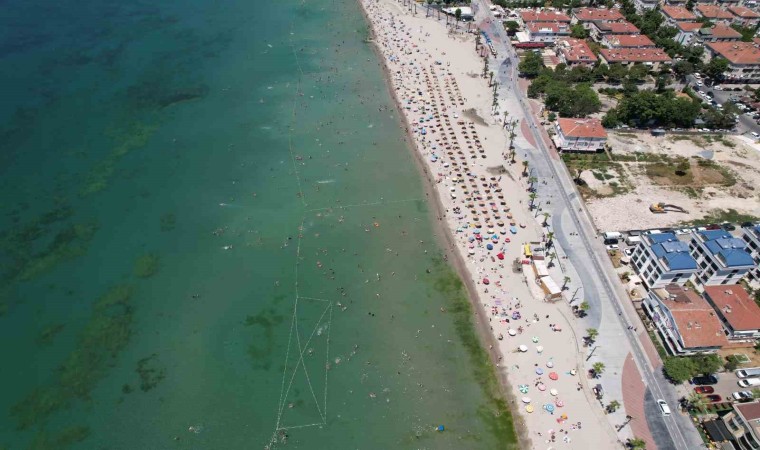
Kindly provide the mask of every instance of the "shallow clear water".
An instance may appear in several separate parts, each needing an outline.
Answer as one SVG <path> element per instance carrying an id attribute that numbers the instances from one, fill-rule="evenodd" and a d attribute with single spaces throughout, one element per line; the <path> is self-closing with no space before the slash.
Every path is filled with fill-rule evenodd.
<path id="1" fill-rule="evenodd" d="M 0 449 L 263 448 L 274 440 L 276 448 L 491 448 L 510 436 L 510 424 L 488 393 L 492 379 L 474 342 L 460 288 L 445 265 L 440 263 L 424 192 L 367 38 L 368 31 L 355 1 L 212 2 L 208 0 L 145 2 L 2 1 L 0 44 L 2 99 L 0 103 L 0 225 L 0 357 Z"/>

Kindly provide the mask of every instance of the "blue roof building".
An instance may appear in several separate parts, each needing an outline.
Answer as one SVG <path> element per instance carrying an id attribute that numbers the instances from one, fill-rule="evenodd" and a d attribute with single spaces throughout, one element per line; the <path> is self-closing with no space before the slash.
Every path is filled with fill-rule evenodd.
<path id="1" fill-rule="evenodd" d="M 746 250 L 754 260 L 755 267 L 749 271 L 748 275 L 752 280 L 760 281 L 760 269 L 757 267 L 760 266 L 760 226 L 754 226 L 750 227 L 746 227 L 742 228 L 742 238 L 747 246 Z"/>
<path id="2" fill-rule="evenodd" d="M 659 233 L 642 235 L 642 240 L 632 253 L 631 260 L 632 265 L 641 278 L 643 283 L 651 289 L 660 288 L 672 284 L 683 286 L 686 282 L 699 268 L 697 263 L 691 255 L 688 244 L 680 241 L 674 233 Z"/>
<path id="3" fill-rule="evenodd" d="M 716 285 L 737 284 L 752 269 L 756 267 L 755 261 L 747 250 L 747 244 L 744 240 L 734 237 L 725 230 L 707 230 L 692 233 L 689 246 L 691 254 L 699 266 L 699 270 L 696 276 L 696 280 L 701 286 Z"/>

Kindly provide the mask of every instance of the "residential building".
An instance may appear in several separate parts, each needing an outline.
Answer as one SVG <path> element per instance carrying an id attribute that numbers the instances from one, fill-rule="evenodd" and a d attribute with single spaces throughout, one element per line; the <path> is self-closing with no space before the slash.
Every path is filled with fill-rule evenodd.
<path id="1" fill-rule="evenodd" d="M 679 241 L 675 234 L 671 233 L 641 235 L 641 242 L 635 247 L 631 256 L 631 264 L 641 279 L 643 284 L 651 289 L 663 287 L 667 285 L 684 285 L 699 268 L 696 262 L 690 253 L 688 243 Z"/>
<path id="2" fill-rule="evenodd" d="M 600 41 L 604 35 L 624 35 L 637 34 L 641 31 L 635 26 L 629 22 L 625 21 L 618 21 L 614 22 L 608 21 L 593 21 L 589 29 L 591 35 L 596 41 Z"/>
<path id="3" fill-rule="evenodd" d="M 562 37 L 568 37 L 571 33 L 569 24 L 557 22 L 531 22 L 526 25 L 526 30 L 529 42 L 548 42 L 553 43 L 558 39 Z"/>
<path id="4" fill-rule="evenodd" d="M 744 6 L 737 5 L 728 7 L 727 10 L 734 15 L 733 23 L 746 27 L 753 27 L 757 26 L 760 21 L 760 13 L 757 12 Z"/>
<path id="5" fill-rule="evenodd" d="M 733 405 L 733 409 L 728 413 L 719 417 L 719 420 L 725 424 L 727 431 L 733 435 L 734 439 L 728 438 L 733 448 L 743 450 L 755 450 L 760 448 L 760 402 L 752 402 L 750 403 L 738 403 Z"/>
<path id="6" fill-rule="evenodd" d="M 753 42 L 717 42 L 705 44 L 707 59 L 718 56 L 725 58 L 729 61 L 729 69 L 724 75 L 726 81 L 740 83 L 751 83 L 760 82 L 760 44 Z"/>
<path id="7" fill-rule="evenodd" d="M 557 41 L 555 46 L 557 55 L 561 62 L 565 64 L 569 67 L 580 65 L 593 66 L 598 59 L 585 40 L 572 38 L 562 38 Z"/>
<path id="8" fill-rule="evenodd" d="M 750 270 L 749 275 L 751 279 L 760 280 L 760 226 L 755 226 L 751 227 L 742 227 L 742 239 L 746 242 L 748 252 L 753 259 L 756 267 Z"/>
<path id="9" fill-rule="evenodd" d="M 741 239 L 735 238 L 725 231 L 721 229 L 692 232 L 689 246 L 691 254 L 701 269 L 695 275 L 695 281 L 702 286 L 717 285 L 730 285 L 737 284 L 750 270 L 756 266 L 750 254 L 746 250 L 746 243 Z"/>
<path id="10" fill-rule="evenodd" d="M 589 8 L 578 8 L 573 10 L 572 19 L 572 24 L 581 23 L 586 29 L 590 29 L 594 21 L 600 20 L 603 21 L 621 21 L 626 20 L 619 10 L 615 9 Z"/>
<path id="11" fill-rule="evenodd" d="M 703 24 L 699 22 L 677 22 L 674 27 L 678 30 L 678 34 L 674 38 L 675 41 L 685 46 L 689 45 L 694 41 L 696 35 L 703 26 Z"/>
<path id="12" fill-rule="evenodd" d="M 725 333 L 729 340 L 751 342 L 760 337 L 760 308 L 741 285 L 721 285 L 717 286 L 706 286 L 703 295 L 706 300 L 715 310 L 723 326 Z"/>
<path id="13" fill-rule="evenodd" d="M 645 11 L 650 10 L 656 8 L 659 4 L 659 0 L 634 0 L 634 5 L 636 9 L 639 14 L 643 14 Z"/>
<path id="14" fill-rule="evenodd" d="M 720 7 L 715 5 L 700 4 L 695 7 L 696 14 L 699 16 L 709 20 L 716 23 L 721 22 L 728 24 L 732 22 L 734 18 L 733 14 Z"/>
<path id="15" fill-rule="evenodd" d="M 602 44 L 610 48 L 651 48 L 655 47 L 655 43 L 649 39 L 646 35 L 640 34 L 634 34 L 632 35 L 605 35 L 602 39 Z"/>
<path id="16" fill-rule="evenodd" d="M 724 23 L 718 23 L 711 27 L 707 28 L 701 28 L 696 35 L 699 41 L 703 43 L 712 42 L 732 42 L 741 40 L 742 36 L 740 33 Z"/>
<path id="17" fill-rule="evenodd" d="M 520 20 L 523 25 L 533 22 L 557 22 L 571 24 L 571 18 L 565 14 L 557 11 L 547 10 L 527 10 L 520 12 Z"/>
<path id="18" fill-rule="evenodd" d="M 697 16 L 690 11 L 686 8 L 682 6 L 673 6 L 665 5 L 661 7 L 661 12 L 665 19 L 665 24 L 668 26 L 675 26 L 676 23 L 681 22 L 692 22 L 697 20 Z"/>
<path id="19" fill-rule="evenodd" d="M 607 134 L 599 119 L 591 118 L 580 119 L 572 118 L 560 118 L 555 122 L 556 133 L 554 137 L 555 144 L 557 148 L 563 151 L 578 151 L 593 152 L 602 151 L 606 144 L 607 138 Z"/>
<path id="20" fill-rule="evenodd" d="M 601 49 L 599 57 L 603 64 L 608 64 L 619 63 L 626 66 L 641 63 L 645 64 L 653 70 L 659 70 L 660 64 L 671 64 L 671 58 L 662 50 L 658 48 L 646 48 L 642 49 L 628 48 L 619 48 L 617 49 Z"/>
<path id="21" fill-rule="evenodd" d="M 728 343 L 720 322 L 715 312 L 705 299 L 693 290 L 676 285 L 669 285 L 662 288 L 651 289 L 642 304 L 644 309 L 655 325 L 666 347 L 671 354 L 681 356 L 703 353 L 715 353 Z"/>

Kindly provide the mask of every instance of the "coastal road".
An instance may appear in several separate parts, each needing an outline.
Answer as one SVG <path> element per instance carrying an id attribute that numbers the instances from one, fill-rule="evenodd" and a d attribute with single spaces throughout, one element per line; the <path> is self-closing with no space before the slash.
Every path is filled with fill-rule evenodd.
<path id="1" fill-rule="evenodd" d="M 633 418 L 636 420 L 646 420 L 658 449 L 674 449 L 704 448 L 701 438 L 687 416 L 677 413 L 664 418 L 657 407 L 656 398 L 666 399 L 674 411 L 678 410 L 677 394 L 674 387 L 665 379 L 659 367 L 654 367 L 646 355 L 642 343 L 628 324 L 638 324 L 638 318 L 607 256 L 583 202 L 561 160 L 547 146 L 540 132 L 527 99 L 518 86 L 517 66 L 518 59 L 503 28 L 492 14 L 484 0 L 473 0 L 479 18 L 491 21 L 484 24 L 491 39 L 498 41 L 499 57 L 499 82 L 511 98 L 503 101 L 519 104 L 538 152 L 532 149 L 519 152 L 520 156 L 527 155 L 531 167 L 542 183 L 539 187 L 539 195 L 551 199 L 552 224 L 559 243 L 571 264 L 573 268 L 583 290 L 582 295 L 591 305 L 588 320 L 599 327 L 611 327 L 603 342 L 600 335 L 600 352 L 609 352 L 610 357 L 624 349 L 613 341 L 619 338 L 629 347 L 645 383 L 644 408 L 646 417 Z M 608 343 L 608 337 L 614 340 Z"/>

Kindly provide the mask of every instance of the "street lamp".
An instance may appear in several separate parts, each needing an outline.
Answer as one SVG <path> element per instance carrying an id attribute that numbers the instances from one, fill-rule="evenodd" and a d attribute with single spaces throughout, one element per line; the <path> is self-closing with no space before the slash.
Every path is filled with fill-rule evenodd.
<path id="1" fill-rule="evenodd" d="M 626 421 L 622 424 L 616 427 L 616 428 L 618 432 L 622 430 L 633 418 L 632 416 L 628 415 L 626 415 Z"/>
<path id="2" fill-rule="evenodd" d="M 590 353 L 586 359 L 587 362 L 593 355 L 595 351 L 601 345 L 595 345 Z"/>
<path id="3" fill-rule="evenodd" d="M 575 290 L 569 303 L 572 304 L 576 297 L 576 293 L 577 294 L 579 290 L 583 289 L 582 285 Z"/>

